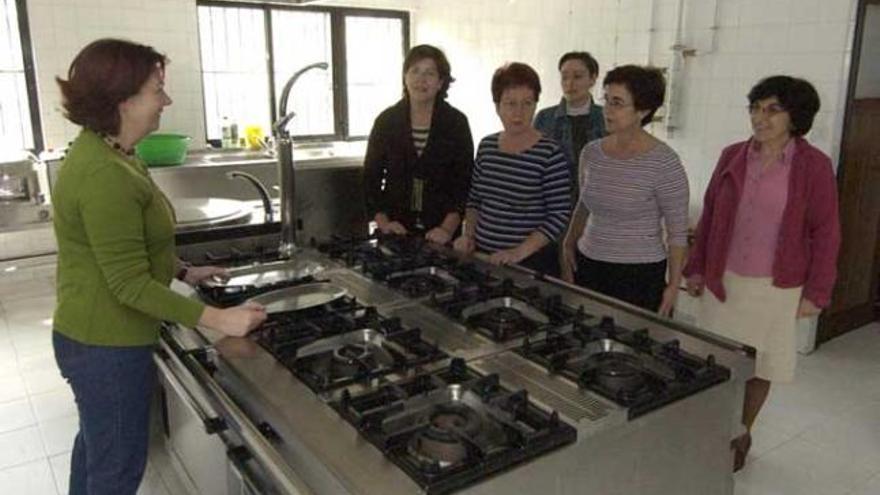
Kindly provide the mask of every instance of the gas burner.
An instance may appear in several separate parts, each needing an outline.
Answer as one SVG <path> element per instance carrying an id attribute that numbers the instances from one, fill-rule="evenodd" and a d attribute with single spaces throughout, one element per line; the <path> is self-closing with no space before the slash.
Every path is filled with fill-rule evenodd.
<path id="1" fill-rule="evenodd" d="M 375 307 L 365 307 L 352 297 L 344 296 L 327 304 L 297 311 L 281 312 L 270 314 L 265 322 L 247 337 L 254 340 L 279 360 L 283 362 L 293 356 L 303 347 L 321 339 L 350 332 L 366 326 L 384 324 Z"/>
<path id="2" fill-rule="evenodd" d="M 440 266 L 436 265 L 431 265 L 413 269 L 409 269 L 391 273 L 384 277 L 384 281 L 390 286 L 397 289 L 411 297 L 419 297 L 444 292 L 450 288 L 460 284 L 460 280 L 448 271 Z"/>
<path id="3" fill-rule="evenodd" d="M 546 412 L 533 404 L 525 391 L 512 392 L 502 387 L 497 375 L 482 375 L 469 368 L 462 359 L 453 359 L 448 366 L 431 373 L 388 384 L 358 395 L 343 391 L 341 399 L 331 405 L 364 436 L 405 472 L 429 494 L 445 494 L 468 486 L 482 479 L 575 441 L 577 431 L 560 420 L 558 414 Z"/>
<path id="4" fill-rule="evenodd" d="M 416 459 L 425 469 L 431 469 L 436 466 L 442 469 L 453 465 L 460 464 L 468 459 L 469 455 L 468 439 L 476 435 L 480 432 L 483 423 L 478 413 L 468 405 L 455 402 L 433 406 L 428 413 L 428 423 L 426 428 L 412 436 L 408 443 L 407 452 Z"/>
<path id="5" fill-rule="evenodd" d="M 367 373 L 371 370 L 383 365 L 388 366 L 393 365 L 394 359 L 379 346 L 372 344 L 346 344 L 332 351 L 331 359 L 326 362 L 327 366 L 326 370 L 327 378 L 334 379 L 356 376 Z"/>
<path id="6" fill-rule="evenodd" d="M 591 315 L 584 312 L 582 308 L 574 308 L 564 304 L 560 295 L 543 296 L 538 287 L 524 287 L 515 285 L 511 279 L 501 280 L 484 280 L 454 288 L 451 293 L 432 296 L 430 303 L 449 315 L 496 342 L 504 342 L 517 338 L 529 336 L 553 328 L 591 319 Z"/>
<path id="7" fill-rule="evenodd" d="M 369 328 L 317 340 L 296 350 L 295 354 L 286 357 L 282 362 L 292 369 L 296 376 L 317 393 L 323 393 L 355 383 L 367 384 L 390 373 L 405 371 L 445 358 L 445 354 L 434 346 L 422 340 L 418 329 L 401 329 L 396 320 L 381 320 L 377 326 L 380 330 Z"/>
<path id="8" fill-rule="evenodd" d="M 525 302 L 511 297 L 504 297 L 492 299 L 472 305 L 462 310 L 461 315 L 467 324 L 479 330 L 488 331 L 495 341 L 505 341 L 513 338 L 533 334 L 540 326 L 548 324 L 550 320 L 548 316 Z"/>
<path id="9" fill-rule="evenodd" d="M 632 396 L 646 385 L 646 375 L 640 368 L 641 362 L 638 357 L 627 354 L 611 352 L 594 355 L 588 358 L 587 370 L 582 376 L 583 381 L 595 380 L 598 385 L 611 391 L 616 396 Z"/>
<path id="10" fill-rule="evenodd" d="M 443 279 L 435 275 L 413 275 L 400 282 L 399 289 L 412 297 L 418 297 L 437 292 L 441 292 L 447 289 L 448 285 Z"/>
<path id="11" fill-rule="evenodd" d="M 549 330 L 543 338 L 537 340 L 527 339 L 517 352 L 530 360 L 543 366 L 550 372 L 568 377 L 583 387 L 627 408 L 629 417 L 634 418 L 669 403 L 728 380 L 730 376 L 729 370 L 716 364 L 713 356 L 704 360 L 686 353 L 679 348 L 677 341 L 662 343 L 653 340 L 646 330 L 632 331 L 617 327 L 611 318 L 603 318 L 602 322 L 594 326 L 576 323 L 565 328 Z"/>

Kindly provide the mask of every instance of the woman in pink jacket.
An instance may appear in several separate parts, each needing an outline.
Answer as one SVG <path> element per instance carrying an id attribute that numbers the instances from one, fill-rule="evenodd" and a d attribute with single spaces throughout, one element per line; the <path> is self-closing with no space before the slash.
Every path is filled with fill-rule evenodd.
<path id="1" fill-rule="evenodd" d="M 801 137 L 809 131 L 820 105 L 818 94 L 808 81 L 785 76 L 773 76 L 760 81 L 748 94 L 750 116 L 753 134 L 749 140 L 728 146 L 722 153 L 707 189 L 694 245 L 684 271 L 690 294 L 701 298 L 698 322 L 701 327 L 754 347 L 756 351 L 756 376 L 747 382 L 742 419 L 746 432 L 733 441 L 735 471 L 741 469 L 751 444 L 751 428 L 769 392 L 771 382 L 789 382 L 794 378 L 797 331 L 829 304 L 836 273 L 836 263 L 840 240 L 836 179 L 829 157 Z"/>

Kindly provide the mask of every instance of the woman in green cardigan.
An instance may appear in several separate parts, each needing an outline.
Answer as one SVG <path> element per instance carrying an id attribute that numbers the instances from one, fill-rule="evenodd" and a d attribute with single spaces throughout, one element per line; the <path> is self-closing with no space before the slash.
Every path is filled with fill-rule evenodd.
<path id="1" fill-rule="evenodd" d="M 150 47 L 121 40 L 103 39 L 87 45 L 72 62 L 66 80 L 58 79 L 67 119 L 83 128 L 69 149 L 53 190 L 54 224 L 58 247 L 57 306 L 54 315 L 53 343 L 59 368 L 73 390 L 79 414 L 80 429 L 75 439 L 71 459 L 70 494 L 134 494 L 143 476 L 147 455 L 150 400 L 157 380 L 151 355 L 163 319 L 189 326 L 202 325 L 232 336 L 243 336 L 267 318 L 264 308 L 254 304 L 225 309 L 207 307 L 168 288 L 174 274 L 192 285 L 223 270 L 215 267 L 182 268 L 175 255 L 173 210 L 168 200 L 151 179 L 144 164 L 131 153 L 137 141 L 158 128 L 161 111 L 172 102 L 164 90 L 165 57 Z"/>

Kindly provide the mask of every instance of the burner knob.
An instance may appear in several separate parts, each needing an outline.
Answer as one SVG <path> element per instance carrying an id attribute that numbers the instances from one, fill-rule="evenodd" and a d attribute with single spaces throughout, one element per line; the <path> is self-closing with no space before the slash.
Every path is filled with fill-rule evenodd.
<path id="1" fill-rule="evenodd" d="M 465 373 L 467 368 L 465 360 L 462 358 L 455 357 L 457 358 L 453 358 L 449 366 L 450 370 L 453 374 L 460 375 Z"/>

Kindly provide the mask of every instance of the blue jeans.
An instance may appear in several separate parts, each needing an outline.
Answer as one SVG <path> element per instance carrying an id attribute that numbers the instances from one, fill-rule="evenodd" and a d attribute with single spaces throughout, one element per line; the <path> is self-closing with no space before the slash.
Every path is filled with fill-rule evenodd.
<path id="1" fill-rule="evenodd" d="M 156 371 L 152 356 L 153 346 L 118 347 L 86 345 L 53 331 L 53 344 L 56 359 L 62 374 L 73 390 L 79 414 L 79 430 L 74 442 L 71 461 L 69 489 L 70 495 L 134 495 L 142 479 L 146 465 L 149 439 L 149 421 L 151 400 L 156 384 Z"/>

